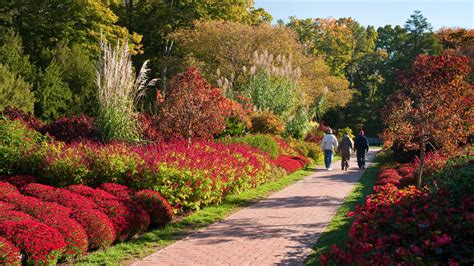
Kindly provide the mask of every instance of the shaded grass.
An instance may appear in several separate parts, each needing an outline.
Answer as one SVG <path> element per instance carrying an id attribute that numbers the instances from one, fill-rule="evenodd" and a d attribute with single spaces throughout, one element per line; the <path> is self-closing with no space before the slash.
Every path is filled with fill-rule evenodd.
<path id="1" fill-rule="evenodd" d="M 322 234 L 313 250 L 313 253 L 309 255 L 305 262 L 305 265 L 320 265 L 319 259 L 321 254 L 330 252 L 332 244 L 335 244 L 339 246 L 349 238 L 349 231 L 355 217 L 346 217 L 346 213 L 350 211 L 354 211 L 357 205 L 364 203 L 367 195 L 373 193 L 373 187 L 376 181 L 376 177 L 379 172 L 380 165 L 379 160 L 379 155 L 384 154 L 381 151 L 377 156 L 376 163 L 367 169 L 359 180 L 355 187 L 345 199 L 344 203 L 341 206 L 326 228 L 326 231 Z"/>
<path id="2" fill-rule="evenodd" d="M 230 214 L 259 200 L 265 198 L 270 194 L 283 188 L 313 173 L 311 170 L 300 170 L 292 174 L 271 182 L 262 185 L 254 189 L 249 190 L 236 195 L 231 195 L 225 198 L 223 202 L 219 205 L 206 207 L 176 222 L 169 224 L 164 228 L 151 231 L 133 240 L 115 245 L 105 250 L 101 250 L 91 253 L 87 256 L 74 262 L 75 265 L 124 265 L 136 259 L 142 258 L 157 251 L 157 250 L 169 245 L 176 241 L 185 237 L 199 229 L 203 228 L 215 222 L 223 219 Z"/>

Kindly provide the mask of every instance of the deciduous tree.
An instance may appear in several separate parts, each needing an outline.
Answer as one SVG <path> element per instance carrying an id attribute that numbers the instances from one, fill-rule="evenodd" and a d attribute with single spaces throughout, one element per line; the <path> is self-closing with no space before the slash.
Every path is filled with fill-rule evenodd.
<path id="1" fill-rule="evenodd" d="M 387 128 L 384 133 L 385 141 L 396 142 L 407 150 L 413 149 L 420 150 L 421 165 L 418 178 L 418 186 L 421 186 L 421 178 L 423 169 L 425 148 L 428 142 L 439 148 L 447 150 L 453 149 L 460 143 L 465 142 L 468 135 L 473 133 L 474 113 L 472 107 L 474 103 L 473 87 L 464 80 L 469 72 L 468 58 L 455 55 L 446 52 L 439 56 L 419 55 L 409 71 L 399 77 L 399 83 L 402 88 L 389 98 L 388 106 L 381 112 Z"/>

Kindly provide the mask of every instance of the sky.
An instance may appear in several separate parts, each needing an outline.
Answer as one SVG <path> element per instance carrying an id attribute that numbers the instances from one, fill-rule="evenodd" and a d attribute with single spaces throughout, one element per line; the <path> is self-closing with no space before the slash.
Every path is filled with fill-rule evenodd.
<path id="1" fill-rule="evenodd" d="M 434 30 L 444 27 L 461 27 L 470 29 L 474 28 L 474 0 L 370 0 L 255 0 L 255 6 L 258 8 L 263 8 L 272 15 L 275 23 L 278 19 L 283 19 L 286 23 L 291 15 L 301 19 L 304 18 L 352 17 L 364 26 L 372 25 L 376 27 L 383 26 L 388 24 L 395 25 L 404 25 L 406 21 L 415 10 L 420 10 L 432 25 Z"/>

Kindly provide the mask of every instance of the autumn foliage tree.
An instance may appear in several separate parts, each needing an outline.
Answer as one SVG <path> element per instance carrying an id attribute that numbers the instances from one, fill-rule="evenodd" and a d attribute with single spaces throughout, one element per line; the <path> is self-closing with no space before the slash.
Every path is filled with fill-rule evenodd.
<path id="1" fill-rule="evenodd" d="M 227 99 L 223 95 L 221 89 L 214 87 L 204 79 L 196 68 L 190 68 L 185 72 L 177 75 L 173 79 L 165 98 L 159 93 L 157 95 L 157 101 L 159 112 L 158 124 L 164 136 L 168 138 L 181 136 L 189 141 L 193 138 L 208 139 L 224 131 L 226 124 L 226 118 L 232 115 L 236 115 L 235 109 L 239 109 L 238 104 Z"/>
<path id="2" fill-rule="evenodd" d="M 417 182 L 420 187 L 423 170 L 425 149 L 428 143 L 444 150 L 451 150 L 466 140 L 468 135 L 473 133 L 472 125 L 474 121 L 472 107 L 474 102 L 473 93 L 473 86 L 466 82 L 466 78 L 470 70 L 468 63 L 468 58 L 446 52 L 439 56 L 419 55 L 409 71 L 399 76 L 399 84 L 402 88 L 389 97 L 387 106 L 382 112 L 382 117 L 386 126 L 384 140 L 400 145 L 406 150 L 420 150 L 420 157 L 421 165 Z"/>

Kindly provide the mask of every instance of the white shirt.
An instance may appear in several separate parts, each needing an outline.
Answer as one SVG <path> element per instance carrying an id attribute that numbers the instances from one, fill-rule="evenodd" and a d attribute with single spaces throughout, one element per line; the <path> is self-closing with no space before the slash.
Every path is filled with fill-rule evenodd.
<path id="1" fill-rule="evenodd" d="M 330 150 L 337 149 L 338 146 L 338 142 L 336 137 L 332 134 L 327 134 L 323 137 L 322 144 L 322 149 L 325 150 Z"/>

